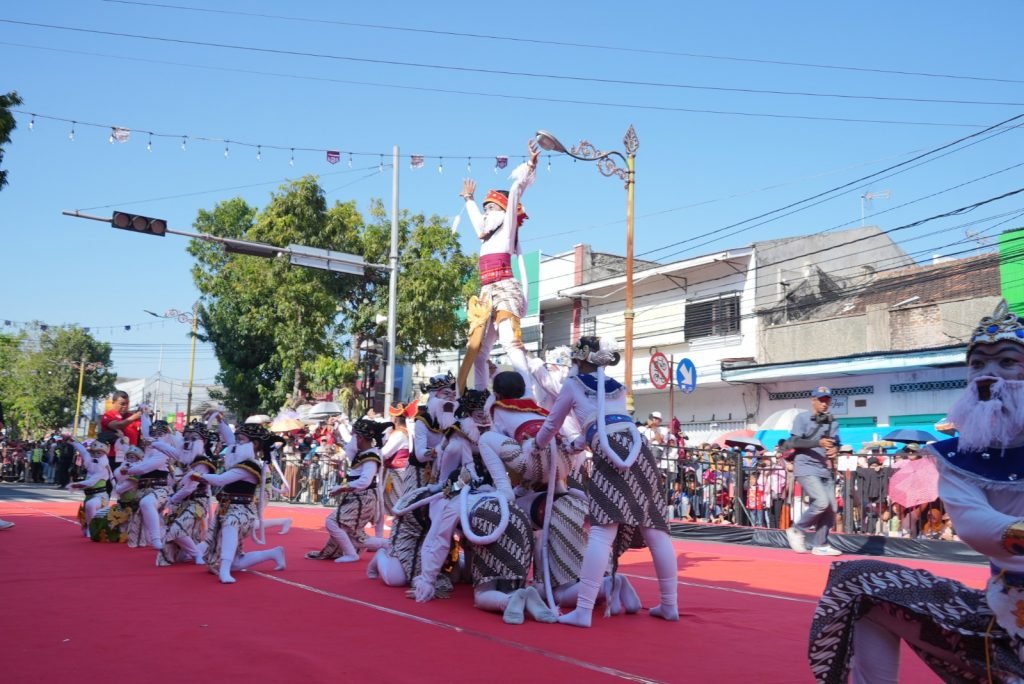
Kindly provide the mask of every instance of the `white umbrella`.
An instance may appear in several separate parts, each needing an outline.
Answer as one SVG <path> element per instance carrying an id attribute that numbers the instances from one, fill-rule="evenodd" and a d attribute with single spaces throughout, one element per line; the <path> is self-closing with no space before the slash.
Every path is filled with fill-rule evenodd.
<path id="1" fill-rule="evenodd" d="M 297 412 L 292 410 L 287 410 L 281 412 L 272 422 L 268 429 L 272 432 L 291 432 L 291 431 L 305 428 L 305 425 L 299 417 Z"/>
<path id="2" fill-rule="evenodd" d="M 259 414 L 248 417 L 244 422 L 248 424 L 264 424 L 272 422 L 272 419 L 268 416 L 263 414 Z"/>
<path id="3" fill-rule="evenodd" d="M 334 402 L 325 401 L 318 403 L 311 408 L 309 412 L 309 417 L 323 417 L 337 415 L 341 414 L 343 412 L 339 405 Z"/>
<path id="4" fill-rule="evenodd" d="M 805 411 L 804 409 L 788 408 L 774 412 L 760 424 L 759 430 L 776 430 L 789 431 L 792 429 L 794 420 L 796 416 Z"/>

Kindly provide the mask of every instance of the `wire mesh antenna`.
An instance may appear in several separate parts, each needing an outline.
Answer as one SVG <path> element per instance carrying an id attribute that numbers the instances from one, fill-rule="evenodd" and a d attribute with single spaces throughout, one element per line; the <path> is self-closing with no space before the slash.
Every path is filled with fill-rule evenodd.
<path id="1" fill-rule="evenodd" d="M 892 195 L 892 191 L 887 189 L 879 192 L 867 192 L 861 196 L 861 226 L 865 226 L 866 208 L 871 208 L 871 202 L 876 199 L 890 199 Z"/>

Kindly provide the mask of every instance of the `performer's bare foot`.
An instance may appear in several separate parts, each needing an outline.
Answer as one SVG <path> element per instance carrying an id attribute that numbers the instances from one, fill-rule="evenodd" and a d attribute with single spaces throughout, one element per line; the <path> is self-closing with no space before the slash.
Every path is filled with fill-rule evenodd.
<path id="1" fill-rule="evenodd" d="M 651 617 L 658 617 L 668 621 L 679 621 L 678 606 L 673 606 L 669 607 L 662 604 L 657 605 L 649 610 Z"/>
<path id="2" fill-rule="evenodd" d="M 626 614 L 637 614 L 642 608 L 642 604 L 636 591 L 627 577 L 619 575 L 622 581 L 619 597 L 623 608 Z"/>
<path id="3" fill-rule="evenodd" d="M 566 624 L 579 627 L 587 628 L 591 627 L 592 614 L 592 610 L 577 608 L 569 613 L 559 616 L 558 622 L 562 624 Z"/>
<path id="4" fill-rule="evenodd" d="M 531 586 L 521 590 L 525 600 L 525 609 L 529 616 L 538 622 L 547 623 L 555 623 L 559 616 L 548 607 L 535 587 Z"/>

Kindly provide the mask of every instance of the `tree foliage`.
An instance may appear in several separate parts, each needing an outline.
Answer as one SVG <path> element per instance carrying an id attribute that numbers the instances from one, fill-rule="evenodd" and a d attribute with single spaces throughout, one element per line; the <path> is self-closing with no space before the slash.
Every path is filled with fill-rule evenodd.
<path id="1" fill-rule="evenodd" d="M 83 361 L 102 365 L 102 369 L 86 370 L 83 380 L 82 401 L 83 408 L 94 399 L 104 398 L 113 391 L 116 374 L 111 368 L 111 349 L 109 344 L 97 341 L 81 327 L 51 328 L 40 327 L 37 339 L 25 333 L 0 336 L 0 399 L 4 406 L 7 422 L 20 428 L 19 432 L 36 437 L 46 431 L 71 425 L 74 416 L 80 374 L 78 365 Z"/>
<path id="2" fill-rule="evenodd" d="M 202 338 L 213 343 L 221 368 L 218 380 L 226 389 L 225 403 L 240 416 L 261 412 L 271 412 L 308 390 L 352 389 L 356 376 L 356 358 L 361 340 L 382 337 L 386 328 L 377 322 L 377 315 L 387 315 L 388 270 L 368 268 L 363 277 L 292 266 L 284 261 L 226 254 L 218 245 L 193 240 L 188 250 L 196 259 L 192 275 L 204 298 L 201 312 Z M 308 176 L 280 187 L 261 212 L 236 197 L 199 212 L 194 227 L 204 234 L 261 242 L 279 246 L 294 244 L 360 255 L 371 264 L 388 264 L 391 224 L 381 202 L 374 201 L 367 222 L 352 201 L 329 205 L 315 177 Z M 461 253 L 457 238 L 439 217 L 403 214 L 400 224 L 400 245 L 397 356 L 408 361 L 424 361 L 432 351 L 464 343 L 463 326 L 456 315 L 475 271 L 475 260 Z M 342 360 L 346 348 L 351 358 Z"/>
<path id="3" fill-rule="evenodd" d="M 9 109 L 22 105 L 22 100 L 15 90 L 4 95 L 0 95 L 0 164 L 2 164 L 4 156 L 3 146 L 10 142 L 10 134 L 16 127 L 16 121 Z M 0 169 L 0 190 L 7 184 L 7 171 Z"/>

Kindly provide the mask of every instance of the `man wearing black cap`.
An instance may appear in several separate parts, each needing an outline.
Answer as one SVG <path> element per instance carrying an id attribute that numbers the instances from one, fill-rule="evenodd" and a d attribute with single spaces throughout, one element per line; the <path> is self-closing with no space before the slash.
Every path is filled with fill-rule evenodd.
<path id="1" fill-rule="evenodd" d="M 829 459 L 838 457 L 838 426 L 829 410 L 831 403 L 832 393 L 828 387 L 821 386 L 811 391 L 811 412 L 799 414 L 794 420 L 789 443 L 796 451 L 794 462 L 795 476 L 804 494 L 810 497 L 810 502 L 799 521 L 787 530 L 787 538 L 792 549 L 799 553 L 807 553 L 809 543 L 812 554 L 831 556 L 842 555 L 839 551 L 829 545 L 827 541 L 829 530 L 834 524 L 838 507 L 835 495 L 835 483 L 829 464 Z"/>

